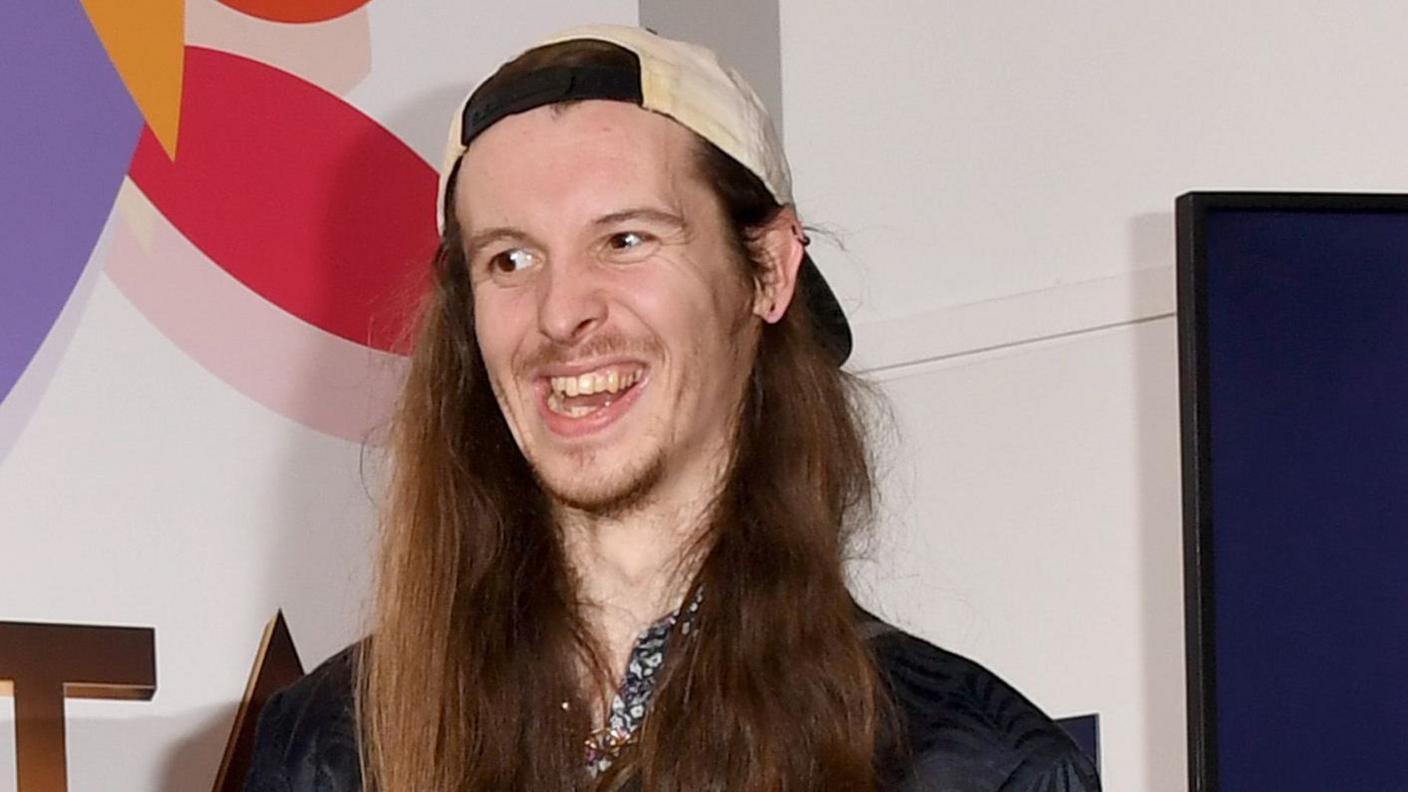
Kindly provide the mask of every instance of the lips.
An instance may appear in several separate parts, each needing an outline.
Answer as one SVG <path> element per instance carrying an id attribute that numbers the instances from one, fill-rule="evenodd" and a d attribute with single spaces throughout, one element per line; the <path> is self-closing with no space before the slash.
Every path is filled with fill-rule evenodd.
<path id="1" fill-rule="evenodd" d="M 545 424 L 555 434 L 566 437 L 579 437 L 597 432 L 612 424 L 633 405 L 645 387 L 646 366 L 635 362 L 617 362 L 588 368 L 574 367 L 557 372 L 549 372 L 538 380 L 539 408 Z"/>

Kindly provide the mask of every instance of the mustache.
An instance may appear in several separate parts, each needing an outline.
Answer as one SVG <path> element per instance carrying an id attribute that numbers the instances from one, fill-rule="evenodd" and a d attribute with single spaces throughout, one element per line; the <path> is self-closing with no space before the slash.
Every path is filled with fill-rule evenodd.
<path id="1" fill-rule="evenodd" d="M 618 334 L 595 336 L 578 344 L 562 344 L 550 341 L 536 347 L 525 354 L 515 367 L 519 374 L 526 374 L 543 367 L 557 365 L 568 365 L 580 360 L 600 357 L 621 356 L 640 356 L 645 357 L 658 356 L 660 349 L 658 344 L 650 339 L 629 338 Z"/>

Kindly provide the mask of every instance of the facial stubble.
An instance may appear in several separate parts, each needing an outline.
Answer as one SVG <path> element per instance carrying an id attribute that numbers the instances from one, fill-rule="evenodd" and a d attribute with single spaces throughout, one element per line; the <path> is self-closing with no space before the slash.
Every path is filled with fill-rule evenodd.
<path id="1" fill-rule="evenodd" d="M 583 483 L 570 488 L 551 481 L 530 458 L 530 468 L 540 487 L 558 505 L 590 516 L 602 518 L 618 518 L 646 505 L 663 478 L 665 467 L 663 453 L 657 450 L 646 462 L 617 482 L 608 482 L 609 471 L 599 471 L 602 475 L 596 481 Z M 596 461 L 594 452 L 582 451 L 571 454 L 574 464 L 580 469 L 597 470 L 602 464 Z"/>

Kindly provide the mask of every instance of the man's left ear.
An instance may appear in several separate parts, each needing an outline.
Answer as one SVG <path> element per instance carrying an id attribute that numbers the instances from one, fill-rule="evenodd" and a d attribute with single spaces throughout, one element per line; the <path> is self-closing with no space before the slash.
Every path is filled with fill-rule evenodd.
<path id="1" fill-rule="evenodd" d="M 791 207 L 785 207 L 758 233 L 756 248 L 761 255 L 763 268 L 757 275 L 753 313 L 768 323 L 775 323 L 782 318 L 794 296 L 799 269 L 805 253 L 806 238 L 797 215 Z"/>

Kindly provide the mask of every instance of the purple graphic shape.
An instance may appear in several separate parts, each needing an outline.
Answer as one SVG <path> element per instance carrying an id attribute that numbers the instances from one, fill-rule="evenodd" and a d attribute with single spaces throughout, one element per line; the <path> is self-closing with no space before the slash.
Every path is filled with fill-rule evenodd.
<path id="1" fill-rule="evenodd" d="M 78 0 L 5 0 L 0 3 L 0 173 L 0 402 L 7 396 L 60 313 L 82 271 L 110 211 L 144 122 L 122 83 Z"/>

